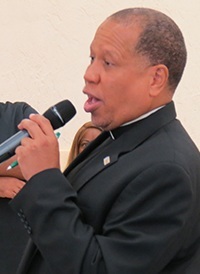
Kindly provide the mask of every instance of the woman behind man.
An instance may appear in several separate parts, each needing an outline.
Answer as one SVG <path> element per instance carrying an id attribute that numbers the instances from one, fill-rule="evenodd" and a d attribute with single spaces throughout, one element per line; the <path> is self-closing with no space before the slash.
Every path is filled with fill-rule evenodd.
<path id="1" fill-rule="evenodd" d="M 68 158 L 67 165 L 67 166 L 84 150 L 89 144 L 92 141 L 99 136 L 102 131 L 102 129 L 93 125 L 92 122 L 87 122 L 81 126 L 75 135 L 71 147 Z"/>

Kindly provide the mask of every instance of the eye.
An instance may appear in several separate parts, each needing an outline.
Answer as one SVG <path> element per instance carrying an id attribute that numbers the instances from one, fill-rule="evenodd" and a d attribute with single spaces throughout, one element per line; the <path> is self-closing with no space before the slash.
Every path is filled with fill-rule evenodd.
<path id="1" fill-rule="evenodd" d="M 91 142 L 87 141 L 83 141 L 85 142 L 80 143 L 80 147 L 81 149 L 85 149 L 89 144 Z"/>
<path id="2" fill-rule="evenodd" d="M 107 66 L 108 67 L 113 66 L 113 63 L 107 60 L 104 61 L 106 67 Z"/>
<path id="3" fill-rule="evenodd" d="M 92 64 L 94 60 L 94 56 L 90 56 L 90 64 Z"/>
<path id="4" fill-rule="evenodd" d="M 105 61 L 105 63 L 108 67 L 109 66 L 112 64 L 108 61 Z"/>

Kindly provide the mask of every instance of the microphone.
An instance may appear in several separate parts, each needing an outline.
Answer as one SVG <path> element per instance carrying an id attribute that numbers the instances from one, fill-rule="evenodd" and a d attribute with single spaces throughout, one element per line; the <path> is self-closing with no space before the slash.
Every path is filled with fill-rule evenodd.
<path id="1" fill-rule="evenodd" d="M 76 110 L 72 103 L 68 100 L 64 100 L 51 107 L 46 111 L 44 112 L 43 116 L 47 118 L 50 122 L 54 130 L 59 128 L 63 126 L 70 120 L 71 120 L 76 113 Z M 16 147 L 20 145 L 22 139 L 29 136 L 28 132 L 26 130 L 23 130 L 19 131 L 1 144 L 0 145 L 0 163 L 6 160 L 15 154 L 15 151 Z"/>

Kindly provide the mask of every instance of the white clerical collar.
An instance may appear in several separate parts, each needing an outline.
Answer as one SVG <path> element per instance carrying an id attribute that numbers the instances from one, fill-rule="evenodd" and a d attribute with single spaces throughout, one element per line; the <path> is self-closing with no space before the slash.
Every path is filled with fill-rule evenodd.
<path id="1" fill-rule="evenodd" d="M 135 119 L 121 125 L 120 127 L 126 126 L 136 122 L 145 118 L 149 116 L 165 106 L 164 104 L 163 106 L 161 106 L 146 113 Z M 112 139 L 114 140 L 115 138 L 112 132 L 113 131 L 109 131 Z"/>

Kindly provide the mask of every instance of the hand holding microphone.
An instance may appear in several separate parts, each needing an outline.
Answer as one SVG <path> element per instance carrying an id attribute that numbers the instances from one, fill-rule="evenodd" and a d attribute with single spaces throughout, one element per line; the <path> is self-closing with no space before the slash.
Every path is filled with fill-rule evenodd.
<path id="1" fill-rule="evenodd" d="M 72 103 L 68 100 L 64 100 L 49 108 L 43 115 L 45 117 L 49 120 L 53 128 L 53 129 L 57 129 L 63 126 L 76 114 L 76 110 Z M 0 145 L 0 163 L 8 159 L 15 154 L 15 151 L 16 147 L 20 145 L 23 138 L 29 136 L 29 133 L 25 130 L 23 130 L 18 132 L 14 135 L 5 141 L 1 144 Z"/>
<path id="2" fill-rule="evenodd" d="M 29 119 L 24 119 L 19 125 L 19 130 L 26 130 L 29 134 L 31 138 L 26 137 L 21 140 L 21 145 L 17 147 L 15 151 L 17 158 L 17 160 L 20 166 L 21 171 L 25 179 L 28 180 L 34 175 L 46 169 L 56 168 L 60 168 L 59 161 L 59 152 L 58 143 L 49 121 L 43 116 L 38 114 L 32 114 Z"/>
<path id="3" fill-rule="evenodd" d="M 7 168 L 7 170 L 10 170 L 16 167 L 17 165 L 18 167 L 18 161 L 16 160 L 10 164 Z M 60 133 L 58 132 L 56 132 L 55 137 L 56 135 L 57 139 L 60 137 Z"/>
<path id="4" fill-rule="evenodd" d="M 68 100 L 65 100 L 48 109 L 42 116 L 37 114 L 30 115 L 30 119 L 26 119 L 21 122 L 19 126 L 20 131 L 0 145 L 0 162 L 4 161 L 10 157 L 14 154 L 16 149 L 17 159 L 20 165 L 24 178 L 28 180 L 33 175 L 44 169 L 48 168 L 57 167 L 59 166 L 59 158 L 58 143 L 54 133 L 52 129 L 56 129 L 64 125 L 77 113 L 74 107 Z M 21 144 L 21 145 L 18 149 L 15 148 Z M 32 138 L 26 138 L 30 136 Z"/>

